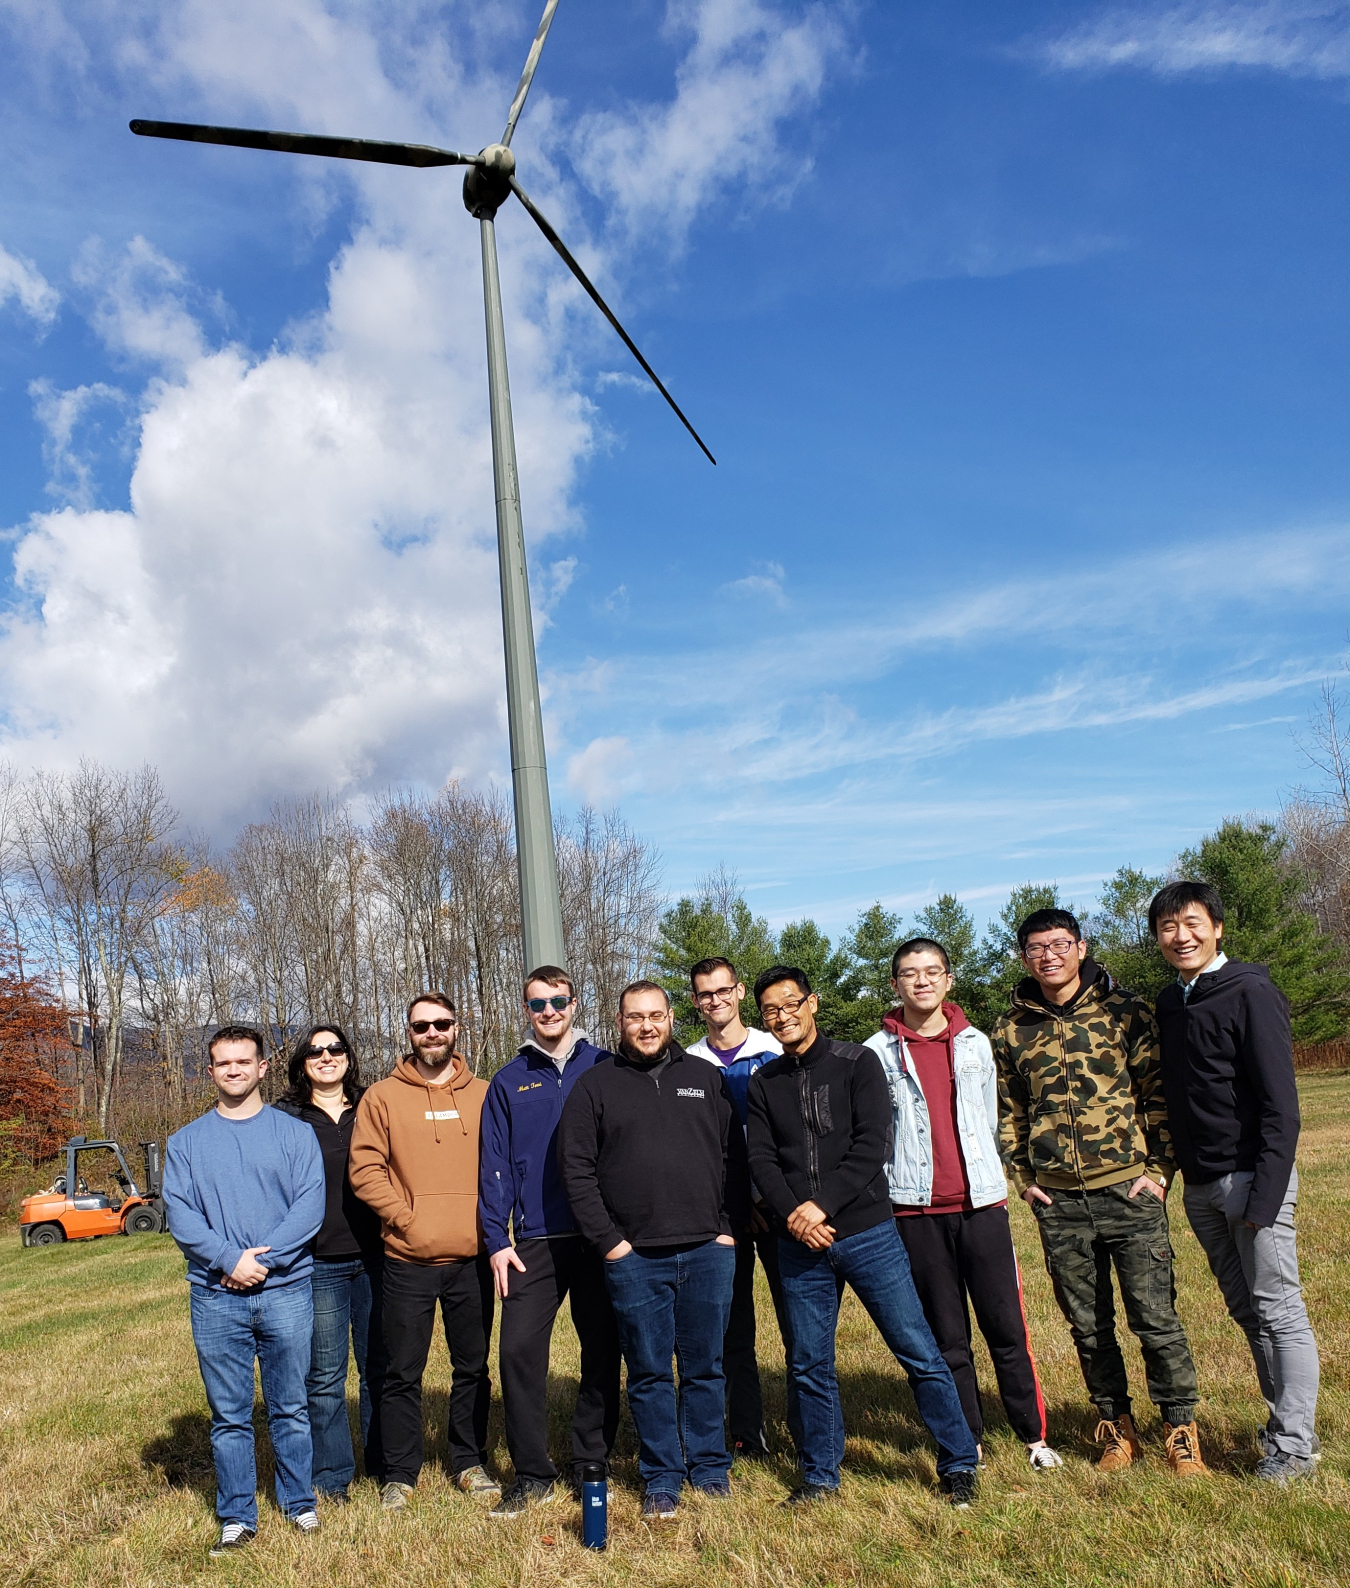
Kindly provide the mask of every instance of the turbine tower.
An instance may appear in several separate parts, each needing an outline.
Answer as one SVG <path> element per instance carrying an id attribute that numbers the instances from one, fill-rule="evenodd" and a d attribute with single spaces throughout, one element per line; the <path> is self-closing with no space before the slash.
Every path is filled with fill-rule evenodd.
<path id="1" fill-rule="evenodd" d="M 552 226 L 516 180 L 516 160 L 510 145 L 559 2 L 548 0 L 511 104 L 501 140 L 472 155 L 423 145 L 134 119 L 129 129 L 137 135 L 415 167 L 466 166 L 462 197 L 469 214 L 480 222 L 487 347 L 487 361 L 509 727 L 525 968 L 566 962 L 519 491 L 495 237 L 495 216 L 513 193 L 710 460 L 717 461 Z"/>

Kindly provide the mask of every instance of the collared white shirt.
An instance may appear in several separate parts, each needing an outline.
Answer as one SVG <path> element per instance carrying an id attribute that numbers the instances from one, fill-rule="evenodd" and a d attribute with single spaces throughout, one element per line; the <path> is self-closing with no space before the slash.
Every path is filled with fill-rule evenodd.
<path id="1" fill-rule="evenodd" d="M 1227 963 L 1227 955 L 1221 950 L 1210 964 L 1188 983 L 1179 976 L 1178 980 L 1182 988 L 1184 1002 L 1188 1002 L 1190 992 L 1202 976 L 1215 973 Z"/>

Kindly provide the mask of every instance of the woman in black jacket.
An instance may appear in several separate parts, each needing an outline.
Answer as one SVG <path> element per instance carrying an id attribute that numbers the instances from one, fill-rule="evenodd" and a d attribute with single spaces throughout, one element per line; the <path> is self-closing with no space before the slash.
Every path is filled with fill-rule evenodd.
<path id="1" fill-rule="evenodd" d="M 380 1327 L 383 1253 L 378 1217 L 351 1190 L 347 1169 L 351 1133 L 362 1091 L 356 1056 L 340 1028 L 330 1024 L 314 1027 L 295 1045 L 288 1066 L 289 1089 L 276 1106 L 313 1126 L 323 1155 L 327 1190 L 326 1216 L 315 1240 L 313 1274 L 314 1329 L 307 1392 L 313 1447 L 313 1485 L 318 1494 L 343 1502 L 356 1471 L 345 1397 L 349 1347 L 358 1369 L 360 1421 L 366 1476 L 382 1480 L 378 1411 L 385 1356 Z"/>

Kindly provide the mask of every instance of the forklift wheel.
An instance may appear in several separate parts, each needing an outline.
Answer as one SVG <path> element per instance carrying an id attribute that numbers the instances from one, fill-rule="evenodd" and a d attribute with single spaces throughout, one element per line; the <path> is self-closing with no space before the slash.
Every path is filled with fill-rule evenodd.
<path id="1" fill-rule="evenodd" d="M 158 1233 L 162 1227 L 160 1216 L 154 1208 L 146 1206 L 134 1208 L 127 1217 L 125 1223 L 125 1233 L 132 1234 Z"/>
<path id="2" fill-rule="evenodd" d="M 33 1229 L 29 1237 L 29 1245 L 34 1246 L 51 1246 L 61 1243 L 66 1239 L 64 1231 L 60 1225 L 55 1223 L 45 1223 Z"/>

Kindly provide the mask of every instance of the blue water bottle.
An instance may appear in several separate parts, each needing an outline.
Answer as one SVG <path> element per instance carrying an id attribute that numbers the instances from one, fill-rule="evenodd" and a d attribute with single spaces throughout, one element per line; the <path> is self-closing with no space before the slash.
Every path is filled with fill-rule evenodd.
<path id="1" fill-rule="evenodd" d="M 586 1463 L 581 1468 L 581 1492 L 583 1544 L 587 1549 L 604 1550 L 607 1544 L 607 1470 L 603 1463 Z"/>

